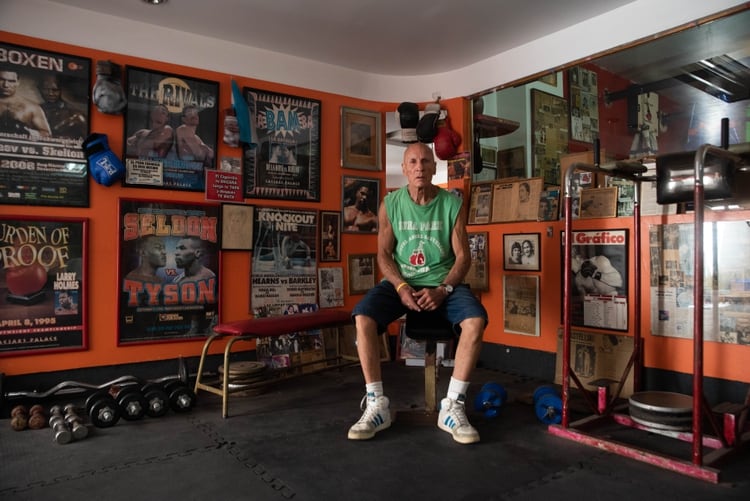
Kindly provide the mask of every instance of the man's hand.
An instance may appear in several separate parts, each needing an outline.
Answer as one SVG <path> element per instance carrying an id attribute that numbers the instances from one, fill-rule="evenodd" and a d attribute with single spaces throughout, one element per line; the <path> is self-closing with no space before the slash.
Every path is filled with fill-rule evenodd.
<path id="1" fill-rule="evenodd" d="M 447 293 L 444 288 L 440 287 L 434 288 L 424 288 L 413 294 L 420 311 L 434 311 L 440 306 L 447 296 Z"/>
<path id="2" fill-rule="evenodd" d="M 587 278 L 593 276 L 597 270 L 597 266 L 590 261 L 586 260 L 581 265 L 580 272 L 582 276 Z M 601 275 L 599 273 L 599 278 Z"/>

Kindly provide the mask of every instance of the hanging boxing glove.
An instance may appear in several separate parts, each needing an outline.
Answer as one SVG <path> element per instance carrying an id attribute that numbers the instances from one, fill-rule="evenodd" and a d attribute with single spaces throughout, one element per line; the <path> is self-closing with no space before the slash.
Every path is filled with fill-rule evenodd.
<path id="1" fill-rule="evenodd" d="M 120 114 L 125 107 L 127 103 L 125 92 L 121 84 L 121 79 L 120 66 L 109 61 L 98 61 L 96 67 L 97 80 L 93 88 L 92 99 L 98 110 L 103 113 L 110 114 Z"/>
<path id="2" fill-rule="evenodd" d="M 446 119 L 439 122 L 434 140 L 434 149 L 437 157 L 442 160 L 448 160 L 454 157 L 457 153 L 457 149 L 461 142 L 460 136 L 454 131 L 452 129 Z"/>
<path id="3" fill-rule="evenodd" d="M 440 107 L 439 103 L 430 103 L 425 106 L 424 114 L 418 123 L 416 131 L 419 142 L 426 143 L 432 143 L 438 131 L 438 123 L 440 112 Z"/>
<path id="4" fill-rule="evenodd" d="M 105 134 L 92 133 L 83 141 L 82 148 L 86 156 L 90 174 L 98 184 L 110 187 L 113 183 L 122 178 L 125 173 L 125 168 L 120 160 L 109 147 L 107 137 Z"/>
<path id="5" fill-rule="evenodd" d="M 412 143 L 417 142 L 417 135 L 416 130 L 419 120 L 419 109 L 417 104 L 410 102 L 402 102 L 397 109 L 397 114 L 400 122 L 402 142 L 405 143 Z"/>

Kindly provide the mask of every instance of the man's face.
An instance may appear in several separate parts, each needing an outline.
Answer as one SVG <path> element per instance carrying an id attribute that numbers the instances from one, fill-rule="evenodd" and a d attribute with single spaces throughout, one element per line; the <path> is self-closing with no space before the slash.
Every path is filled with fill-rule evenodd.
<path id="1" fill-rule="evenodd" d="M 418 142 L 407 147 L 404 157 L 402 168 L 403 173 L 407 178 L 409 186 L 416 188 L 424 188 L 431 185 L 432 178 L 436 171 L 436 165 L 432 151 L 425 145 Z"/>
<path id="2" fill-rule="evenodd" d="M 0 97 L 9 97 L 14 95 L 16 91 L 19 84 L 18 77 L 17 73 L 13 71 L 0 71 Z"/>
<path id="3" fill-rule="evenodd" d="M 529 255 L 531 255 L 532 249 L 531 244 L 530 244 L 527 242 L 525 242 L 522 247 L 523 247 L 523 253 L 528 256 Z"/>
<path id="4" fill-rule="evenodd" d="M 60 99 L 61 95 L 61 90 L 54 78 L 45 78 L 42 84 L 40 89 L 43 99 L 47 102 L 52 103 L 56 102 Z"/>
<path id="5" fill-rule="evenodd" d="M 368 208 L 369 187 L 363 186 L 357 190 L 356 195 L 356 206 L 362 210 Z"/>
<path id="6" fill-rule="evenodd" d="M 167 124 L 169 119 L 169 114 L 165 107 L 157 106 L 152 109 L 150 116 L 152 127 L 158 127 L 163 126 Z"/>
<path id="7" fill-rule="evenodd" d="M 72 301 L 70 296 L 69 295 L 69 294 L 62 292 L 64 293 L 60 293 L 58 299 L 60 307 L 67 309 L 70 309 L 72 305 Z"/>
<path id="8" fill-rule="evenodd" d="M 197 250 L 193 247 L 193 243 L 189 240 L 180 240 L 177 245 L 175 253 L 175 262 L 177 267 L 184 268 L 190 265 L 197 258 Z"/>
<path id="9" fill-rule="evenodd" d="M 166 249 L 162 242 L 158 239 L 152 238 L 146 244 L 144 249 L 147 260 L 153 267 L 161 267 L 166 265 L 167 256 Z"/>
<path id="10" fill-rule="evenodd" d="M 187 111 L 183 117 L 183 123 L 187 125 L 196 126 L 199 124 L 199 116 L 197 110 L 193 109 Z"/>

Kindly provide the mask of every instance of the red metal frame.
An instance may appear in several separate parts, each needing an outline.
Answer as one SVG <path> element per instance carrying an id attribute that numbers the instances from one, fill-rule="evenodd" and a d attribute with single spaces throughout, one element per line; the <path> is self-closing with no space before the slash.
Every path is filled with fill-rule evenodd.
<path id="1" fill-rule="evenodd" d="M 561 424 L 550 424 L 547 430 L 552 434 L 696 478 L 715 483 L 719 482 L 720 470 L 711 466 L 750 442 L 750 431 L 743 434 L 750 404 L 750 390 L 739 413 L 728 411 L 723 413 L 721 427 L 708 405 L 703 392 L 703 308 L 694 307 L 694 336 L 692 432 L 677 432 L 653 429 L 635 422 L 628 414 L 615 412 L 614 405 L 629 373 L 633 369 L 633 384 L 635 391 L 641 388 L 643 349 L 641 330 L 641 260 L 640 183 L 645 180 L 652 181 L 633 169 L 624 168 L 606 169 L 600 168 L 597 161 L 594 165 L 575 163 L 569 166 L 564 176 L 565 234 L 572 235 L 572 175 L 575 170 L 584 170 L 632 180 L 635 184 L 634 227 L 634 277 L 636 291 L 634 309 L 634 346 L 632 355 L 615 391 L 611 396 L 607 386 L 600 387 L 595 402 L 583 387 L 570 366 L 571 316 L 571 238 L 565 238 L 564 247 L 563 342 L 562 419 Z M 703 215 L 704 199 L 703 168 L 707 153 L 739 163 L 741 159 L 729 151 L 710 145 L 703 145 L 696 152 L 695 161 L 694 214 L 694 270 L 694 305 L 703 305 Z M 598 436 L 593 432 L 595 427 L 606 423 L 619 425 L 692 443 L 691 461 Z M 570 423 L 570 379 L 576 383 L 594 412 L 592 416 Z M 706 435 L 702 429 L 703 416 L 707 418 L 715 435 Z M 709 454 L 704 454 L 704 448 L 714 449 Z"/>

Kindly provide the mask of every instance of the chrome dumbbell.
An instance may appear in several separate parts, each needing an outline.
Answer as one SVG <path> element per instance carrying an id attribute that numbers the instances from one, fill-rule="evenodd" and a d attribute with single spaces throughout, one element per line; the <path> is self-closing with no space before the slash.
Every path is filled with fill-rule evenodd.
<path id="1" fill-rule="evenodd" d="M 50 415 L 49 424 L 54 433 L 53 440 L 59 444 L 67 444 L 72 440 L 73 436 L 65 420 L 62 407 L 55 405 L 50 410 Z"/>
<path id="2" fill-rule="evenodd" d="M 77 413 L 75 406 L 72 404 L 68 404 L 64 407 L 65 417 L 65 421 L 72 433 L 74 439 L 79 440 L 86 438 L 88 436 L 89 430 L 87 426 L 83 422 L 82 418 Z"/>

